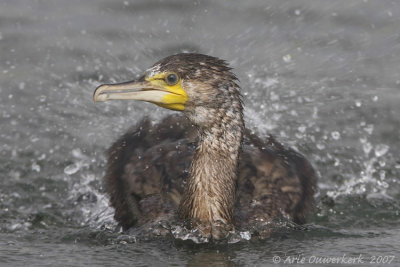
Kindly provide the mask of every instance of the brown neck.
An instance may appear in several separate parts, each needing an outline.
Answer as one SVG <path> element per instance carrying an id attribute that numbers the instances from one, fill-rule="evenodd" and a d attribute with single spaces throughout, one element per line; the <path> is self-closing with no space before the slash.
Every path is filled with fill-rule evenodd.
<path id="1" fill-rule="evenodd" d="M 205 129 L 200 128 L 200 141 L 195 153 L 192 163 L 184 195 L 179 208 L 179 214 L 181 218 L 190 219 L 197 221 L 203 224 L 217 222 L 221 222 L 225 224 L 232 224 L 234 208 L 238 161 L 241 146 L 244 124 L 240 105 L 240 110 L 233 110 L 232 106 L 221 114 L 221 110 L 207 111 L 213 113 L 213 118 L 220 118 L 218 122 L 213 123 L 213 126 Z"/>

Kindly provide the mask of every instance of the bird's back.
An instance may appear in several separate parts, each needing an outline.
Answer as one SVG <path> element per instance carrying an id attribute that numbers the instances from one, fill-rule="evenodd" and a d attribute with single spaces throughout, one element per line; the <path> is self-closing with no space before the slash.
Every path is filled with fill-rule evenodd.
<path id="1" fill-rule="evenodd" d="M 115 210 L 115 219 L 126 229 L 132 227 L 174 218 L 183 193 L 190 166 L 196 146 L 197 130 L 182 116 L 173 115 L 165 118 L 153 126 L 150 119 L 146 118 L 115 142 L 109 149 L 108 168 L 105 178 L 106 190 L 110 196 L 111 203 Z M 309 162 L 300 154 L 290 149 L 286 149 L 271 137 L 264 141 L 246 130 L 238 169 L 237 190 L 235 208 L 235 225 L 241 227 L 258 222 L 268 222 L 278 217 L 283 216 L 299 223 L 304 223 L 306 216 L 313 206 L 316 179 L 314 171 Z"/>

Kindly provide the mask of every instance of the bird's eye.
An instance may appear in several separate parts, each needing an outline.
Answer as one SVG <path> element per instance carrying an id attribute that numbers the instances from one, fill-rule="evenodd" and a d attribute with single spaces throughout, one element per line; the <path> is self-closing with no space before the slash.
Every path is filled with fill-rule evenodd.
<path id="1" fill-rule="evenodd" d="M 168 85 L 175 85 L 178 81 L 179 79 L 177 75 L 173 73 L 172 73 L 168 75 L 167 75 L 165 80 Z"/>

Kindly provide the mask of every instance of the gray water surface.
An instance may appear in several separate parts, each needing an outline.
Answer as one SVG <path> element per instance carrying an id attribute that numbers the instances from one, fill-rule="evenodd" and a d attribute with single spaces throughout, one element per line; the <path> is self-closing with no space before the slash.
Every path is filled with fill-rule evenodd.
<path id="1" fill-rule="evenodd" d="M 245 265 L 252 266 L 276 265 L 274 260 L 291 265 L 297 259 L 305 258 L 305 263 L 298 261 L 298 266 L 387 266 L 390 259 L 393 266 L 400 265 L 400 182 L 400 4 L 396 1 L 308 1 L 148 1 L 13 0 L 0 3 L 0 266 L 164 266 L 168 265 L 219 266 Z M 146 103 L 116 101 L 94 105 L 91 94 L 99 83 L 131 80 L 160 58 L 177 52 L 198 52 L 225 58 L 234 67 L 242 88 L 247 126 L 263 137 L 270 133 L 307 156 L 318 171 L 320 177 L 316 211 L 310 216 L 306 231 L 288 229 L 263 241 L 243 241 L 227 245 L 206 244 L 198 245 L 162 238 L 138 239 L 133 235 L 120 232 L 102 187 L 102 179 L 105 169 L 105 150 L 121 134 L 147 114 L 157 121 L 171 112 Z M 362 258 L 361 264 L 316 264 L 317 257 Z"/>

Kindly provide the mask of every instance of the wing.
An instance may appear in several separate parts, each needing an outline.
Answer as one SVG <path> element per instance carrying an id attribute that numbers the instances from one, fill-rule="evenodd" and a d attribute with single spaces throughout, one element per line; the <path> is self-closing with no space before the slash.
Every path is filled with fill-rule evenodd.
<path id="1" fill-rule="evenodd" d="M 126 229 L 153 221 L 168 220 L 175 216 L 181 198 L 196 144 L 197 131 L 186 119 L 178 115 L 173 115 L 167 117 L 154 126 L 148 118 L 143 120 L 114 143 L 109 149 L 108 166 L 105 178 L 106 191 L 110 196 L 111 205 L 115 208 L 115 219 Z M 238 172 L 236 210 L 236 221 L 238 225 L 244 225 L 256 220 L 270 220 L 278 216 L 283 215 L 300 223 L 304 222 L 306 214 L 312 209 L 315 183 L 315 175 L 311 166 L 304 157 L 292 150 L 284 148 L 272 138 L 268 139 L 266 143 L 247 131 L 245 135 L 245 139 Z"/>
<path id="2" fill-rule="evenodd" d="M 306 216 L 312 209 L 314 205 L 314 197 L 316 181 L 316 175 L 310 163 L 300 154 L 291 149 L 285 148 L 271 136 L 267 138 L 266 142 L 261 141 L 258 137 L 246 130 L 242 156 L 239 167 L 236 208 L 237 223 L 242 226 L 250 224 L 258 221 L 267 222 L 279 216 L 283 216 L 300 224 L 305 223 Z"/>
<path id="3" fill-rule="evenodd" d="M 114 218 L 126 229 L 135 225 L 141 225 L 150 221 L 162 220 L 174 215 L 181 197 L 190 164 L 195 147 L 196 129 L 180 116 L 169 116 L 157 124 L 153 125 L 148 117 L 144 119 L 115 142 L 108 151 L 108 164 L 105 179 L 106 190 L 110 197 L 111 204 L 115 209 Z"/>

